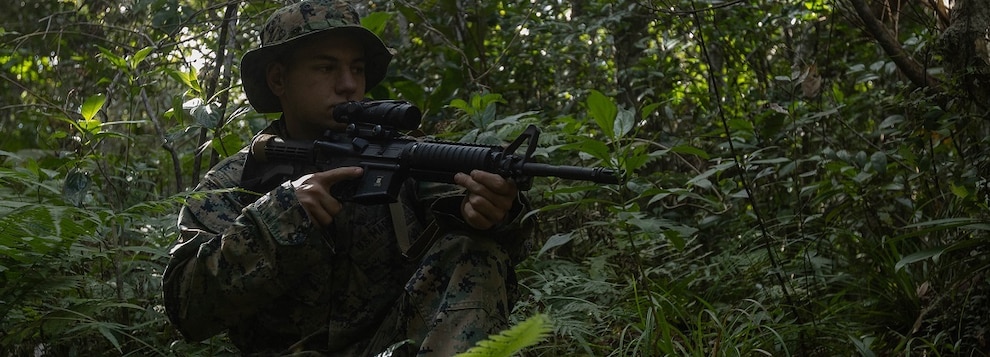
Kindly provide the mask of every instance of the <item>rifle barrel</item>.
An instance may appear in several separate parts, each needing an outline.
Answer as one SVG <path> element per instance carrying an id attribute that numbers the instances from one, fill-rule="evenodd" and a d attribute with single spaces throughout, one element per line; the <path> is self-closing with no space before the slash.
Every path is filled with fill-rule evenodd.
<path id="1" fill-rule="evenodd" d="M 590 181 L 598 183 L 611 184 L 619 184 L 620 180 L 615 170 L 599 167 L 589 168 L 574 166 L 558 166 L 539 163 L 525 163 L 522 167 L 522 174 L 528 176 L 551 176 L 566 179 Z"/>

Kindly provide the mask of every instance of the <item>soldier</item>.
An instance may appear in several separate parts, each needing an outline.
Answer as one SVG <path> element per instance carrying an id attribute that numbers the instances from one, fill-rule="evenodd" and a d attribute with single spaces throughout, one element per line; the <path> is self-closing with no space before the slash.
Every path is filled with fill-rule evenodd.
<path id="1" fill-rule="evenodd" d="M 513 182 L 483 171 L 455 174 L 453 186 L 405 181 L 398 203 L 381 205 L 342 203 L 331 195 L 330 187 L 342 181 L 361 178 L 362 168 L 347 167 L 321 172 L 313 171 L 268 187 L 247 187 L 243 184 L 265 170 L 264 164 L 253 160 L 246 148 L 212 168 L 178 215 L 179 237 L 164 275 L 163 290 L 169 320 L 187 340 L 198 341 L 225 331 L 236 346 L 246 355 L 290 355 L 370 356 L 392 349 L 396 355 L 410 354 L 450 356 L 505 328 L 515 289 L 514 265 L 525 257 L 527 240 L 532 231 L 532 222 L 522 220 L 528 206 Z M 251 104 L 259 113 L 282 112 L 281 117 L 261 132 L 293 139 L 314 139 L 327 130 L 341 130 L 330 114 L 335 104 L 362 99 L 368 90 L 383 80 L 393 53 L 376 34 L 360 26 L 358 15 L 344 0 L 305 0 L 275 11 L 261 31 L 262 46 L 246 53 L 241 64 L 242 84 Z"/>

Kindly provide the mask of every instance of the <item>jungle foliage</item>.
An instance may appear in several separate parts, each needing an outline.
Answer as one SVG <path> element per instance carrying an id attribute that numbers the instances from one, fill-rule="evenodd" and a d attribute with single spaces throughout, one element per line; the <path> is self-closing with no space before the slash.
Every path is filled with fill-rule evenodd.
<path id="1" fill-rule="evenodd" d="M 984 355 L 990 348 L 990 114 L 990 6 L 979 0 L 885 0 L 365 0 L 356 3 L 375 14 L 364 21 L 399 52 L 386 81 L 369 95 L 410 100 L 424 109 L 426 133 L 490 143 L 513 138 L 531 123 L 543 129 L 538 157 L 545 163 L 617 167 L 629 175 L 624 185 L 600 186 L 540 177 L 530 193 L 541 226 L 533 255 L 518 270 L 523 295 L 512 318 L 516 323 L 541 314 L 553 323 L 548 338 L 525 352 L 533 356 Z M 163 314 L 159 282 L 173 240 L 177 208 L 213 162 L 240 149 L 270 118 L 251 111 L 239 84 L 238 61 L 245 51 L 257 45 L 259 27 L 279 2 L 268 0 L 214 2 L 199 0 L 4 0 L 0 5 L 0 235 L 0 355 L 217 355 L 232 351 L 223 336 L 199 343 L 182 342 Z"/>

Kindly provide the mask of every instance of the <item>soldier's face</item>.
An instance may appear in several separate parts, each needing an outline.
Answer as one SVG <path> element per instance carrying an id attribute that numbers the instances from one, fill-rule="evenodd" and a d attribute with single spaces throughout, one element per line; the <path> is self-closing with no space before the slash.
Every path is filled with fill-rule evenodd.
<path id="1" fill-rule="evenodd" d="M 283 110 L 283 114 L 291 136 L 298 139 L 307 139 L 316 138 L 328 129 L 340 129 L 342 125 L 332 120 L 332 106 L 348 101 L 362 100 L 366 87 L 364 51 L 362 45 L 351 38 L 335 34 L 321 35 L 295 48 L 291 55 L 287 58 L 270 66 L 267 73 L 268 83 L 274 94 L 280 98 Z"/>

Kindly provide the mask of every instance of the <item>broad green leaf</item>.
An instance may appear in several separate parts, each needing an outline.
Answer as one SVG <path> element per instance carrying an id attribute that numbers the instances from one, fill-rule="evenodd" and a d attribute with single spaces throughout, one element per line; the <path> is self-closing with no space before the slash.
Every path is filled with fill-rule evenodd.
<path id="1" fill-rule="evenodd" d="M 949 184 L 951 192 L 956 196 L 960 198 L 965 198 L 971 195 L 967 187 L 962 185 L 958 185 L 953 182 L 950 182 Z"/>
<path id="2" fill-rule="evenodd" d="M 97 94 L 91 96 L 86 99 L 80 110 L 80 113 L 86 121 L 92 120 L 105 104 L 106 98 L 103 94 Z"/>
<path id="3" fill-rule="evenodd" d="M 183 103 L 183 109 L 189 113 L 196 121 L 202 127 L 213 129 L 217 127 L 221 119 L 221 114 L 212 103 L 206 103 L 202 100 L 198 98 L 194 98 Z"/>
<path id="4" fill-rule="evenodd" d="M 596 140 L 592 138 L 582 137 L 576 137 L 578 142 L 561 146 L 562 149 L 573 150 L 577 150 L 581 152 L 586 153 L 597 159 L 605 161 L 609 161 L 611 157 L 611 150 L 606 144 L 599 140 Z"/>
<path id="5" fill-rule="evenodd" d="M 663 104 L 661 103 L 653 103 L 643 107 L 640 112 L 641 117 L 646 118 L 650 117 L 657 109 L 659 107 Z"/>
<path id="6" fill-rule="evenodd" d="M 427 94 L 424 88 L 419 82 L 407 80 L 391 81 L 391 86 L 399 93 L 401 94 L 401 97 L 414 103 L 421 104 L 427 101 Z M 427 113 L 423 114 L 427 116 Z"/>
<path id="7" fill-rule="evenodd" d="M 709 154 L 703 150 L 689 145 L 678 145 L 671 148 L 670 149 L 671 152 L 686 154 L 697 156 L 706 160 L 710 158 Z"/>
<path id="8" fill-rule="evenodd" d="M 65 201 L 77 207 L 81 207 L 88 192 L 92 181 L 88 174 L 74 170 L 67 175 L 64 182 L 62 196 Z"/>
<path id="9" fill-rule="evenodd" d="M 496 113 L 496 103 L 492 102 L 487 104 L 482 112 L 476 117 L 477 121 L 475 124 L 478 128 L 484 129 L 488 127 L 495 119 Z"/>
<path id="10" fill-rule="evenodd" d="M 910 264 L 920 261 L 930 259 L 937 259 L 946 250 L 943 248 L 938 248 L 914 253 L 907 256 L 898 261 L 895 265 L 895 271 L 898 271 Z"/>
<path id="11" fill-rule="evenodd" d="M 543 255 L 546 252 L 554 248 L 564 245 L 573 240 L 573 232 L 557 233 L 550 237 L 540 250 L 537 255 L 538 257 Z"/>
<path id="12" fill-rule="evenodd" d="M 381 37 L 384 34 L 386 26 L 390 23 L 393 17 L 391 12 L 377 11 L 371 13 L 360 20 L 362 25 Z"/>
<path id="13" fill-rule="evenodd" d="M 629 110 L 618 110 L 613 130 L 617 138 L 621 138 L 626 136 L 629 132 L 633 130 L 635 125 L 635 116 L 633 111 Z"/>
<path id="14" fill-rule="evenodd" d="M 663 232 L 663 236 L 678 250 L 682 250 L 685 248 L 686 244 L 684 237 L 682 236 L 680 232 L 674 229 L 670 229 Z"/>
<path id="15" fill-rule="evenodd" d="M 591 116 L 609 139 L 615 139 L 615 122 L 618 111 L 617 105 L 612 100 L 597 90 L 592 90 L 587 101 L 588 109 Z"/>
<path id="16" fill-rule="evenodd" d="M 202 88 L 198 80 L 198 76 L 197 71 L 195 67 L 190 67 L 189 71 L 185 72 L 177 70 L 168 70 L 169 75 L 174 79 L 183 84 L 186 88 L 191 90 L 195 95 L 203 92 Z"/>
<path id="17" fill-rule="evenodd" d="M 137 51 L 130 59 L 130 65 L 131 69 L 137 69 L 137 68 L 155 48 L 152 46 L 147 46 Z"/>
<path id="18" fill-rule="evenodd" d="M 219 137 L 213 139 L 211 145 L 216 152 L 220 154 L 220 157 L 225 158 L 230 156 L 239 151 L 245 144 L 239 135 L 233 133 L 229 133 L 221 138 Z"/>
<path id="19" fill-rule="evenodd" d="M 111 329 L 105 325 L 101 324 L 98 327 L 98 331 L 116 348 L 118 352 L 123 352 L 122 348 L 120 343 Z"/>
<path id="20" fill-rule="evenodd" d="M 625 171 L 627 173 L 631 173 L 636 171 L 643 167 L 646 163 L 650 161 L 651 157 L 649 154 L 642 153 L 636 152 L 631 152 L 620 157 L 622 165 L 621 166 Z"/>
<path id="21" fill-rule="evenodd" d="M 97 46 L 103 58 L 107 59 L 110 62 L 119 70 L 124 71 L 128 69 L 127 62 L 125 58 L 112 52 L 108 49 L 100 46 Z"/>
<path id="22" fill-rule="evenodd" d="M 101 131 L 101 127 L 102 123 L 99 119 L 95 118 L 90 119 L 86 119 L 80 120 L 77 124 L 81 130 L 91 134 L 97 134 Z"/>
<path id="23" fill-rule="evenodd" d="M 469 115 L 472 115 L 477 111 L 472 107 L 463 99 L 454 99 L 450 102 L 449 106 L 454 108 L 459 109 Z"/>

